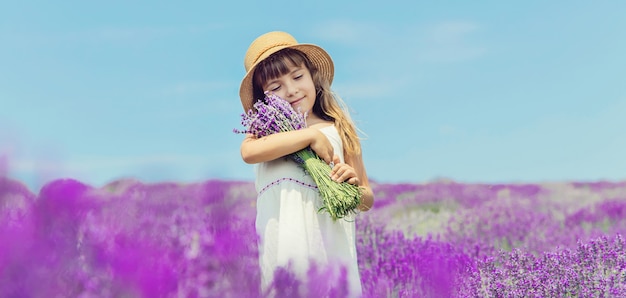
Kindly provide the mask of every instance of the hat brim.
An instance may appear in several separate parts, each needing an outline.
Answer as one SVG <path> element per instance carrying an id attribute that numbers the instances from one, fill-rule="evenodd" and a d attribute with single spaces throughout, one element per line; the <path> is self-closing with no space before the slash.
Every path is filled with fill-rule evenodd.
<path id="1" fill-rule="evenodd" d="M 296 49 L 304 53 L 310 61 L 317 69 L 320 75 L 328 80 L 328 83 L 331 84 L 334 76 L 334 64 L 332 59 L 328 53 L 325 50 L 318 46 L 313 44 L 297 44 L 288 46 L 278 47 L 271 53 L 267 54 L 267 56 L 260 59 L 248 70 L 241 83 L 239 93 L 244 112 L 252 109 L 255 101 L 253 87 L 253 78 L 257 65 L 272 54 L 286 48 Z"/>

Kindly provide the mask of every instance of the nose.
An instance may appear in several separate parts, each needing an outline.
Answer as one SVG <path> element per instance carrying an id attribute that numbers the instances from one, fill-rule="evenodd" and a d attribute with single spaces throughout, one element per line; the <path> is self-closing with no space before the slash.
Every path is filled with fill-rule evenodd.
<path id="1" fill-rule="evenodd" d="M 296 95 L 298 91 L 298 89 L 297 85 L 293 83 L 288 83 L 290 84 L 286 84 L 286 86 L 287 96 L 290 97 Z"/>

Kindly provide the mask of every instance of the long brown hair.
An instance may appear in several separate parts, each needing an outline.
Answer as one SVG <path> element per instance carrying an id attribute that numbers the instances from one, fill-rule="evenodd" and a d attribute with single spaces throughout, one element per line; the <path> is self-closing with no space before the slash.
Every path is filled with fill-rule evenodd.
<path id="1" fill-rule="evenodd" d="M 327 79 L 321 76 L 315 67 L 304 53 L 295 49 L 286 48 L 269 56 L 258 64 L 254 73 L 253 82 L 253 90 L 254 98 L 259 100 L 264 98 L 264 91 L 261 86 L 267 81 L 281 76 L 288 73 L 290 66 L 295 65 L 305 65 L 311 74 L 316 90 L 316 100 L 312 109 L 314 114 L 324 120 L 333 122 L 340 134 L 345 152 L 349 154 L 361 154 L 361 148 L 355 125 L 352 121 L 347 107 L 343 102 L 340 97 L 333 92 Z"/>

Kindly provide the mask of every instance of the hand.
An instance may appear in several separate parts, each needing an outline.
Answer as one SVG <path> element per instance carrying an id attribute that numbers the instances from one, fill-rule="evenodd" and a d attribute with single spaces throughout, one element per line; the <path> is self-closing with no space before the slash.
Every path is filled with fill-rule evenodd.
<path id="1" fill-rule="evenodd" d="M 345 163 L 341 163 L 340 159 L 338 155 L 334 155 L 333 161 L 334 165 L 331 171 L 331 180 L 341 183 L 342 182 L 347 182 L 354 185 L 359 185 L 360 182 L 357 174 L 353 167 Z"/>
<path id="2" fill-rule="evenodd" d="M 314 133 L 313 141 L 310 144 L 311 149 L 322 159 L 329 165 L 333 160 L 334 153 L 334 149 L 332 145 L 328 139 L 323 133 L 316 129 L 310 128 Z"/>

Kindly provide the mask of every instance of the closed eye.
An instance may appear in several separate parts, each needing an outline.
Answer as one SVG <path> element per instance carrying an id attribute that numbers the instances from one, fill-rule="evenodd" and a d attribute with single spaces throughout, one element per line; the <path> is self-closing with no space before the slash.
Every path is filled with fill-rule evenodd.
<path id="1" fill-rule="evenodd" d="M 279 90 L 280 89 L 280 85 L 270 88 L 271 89 L 269 90 L 274 92 Z"/>

